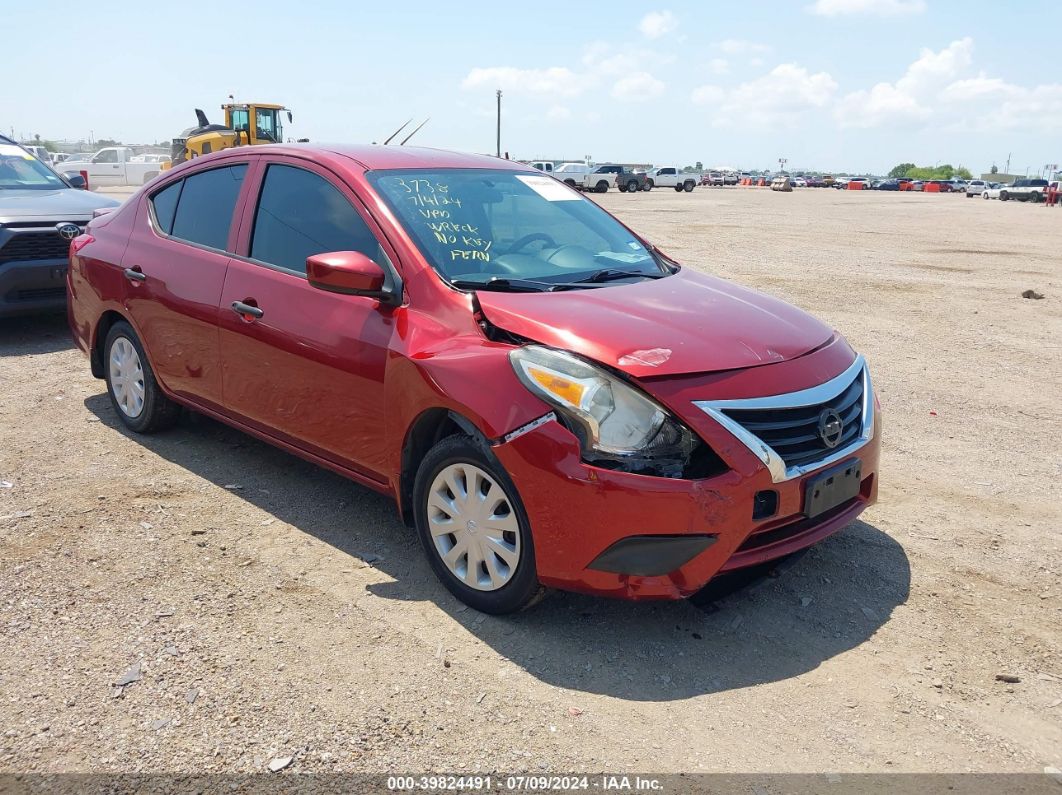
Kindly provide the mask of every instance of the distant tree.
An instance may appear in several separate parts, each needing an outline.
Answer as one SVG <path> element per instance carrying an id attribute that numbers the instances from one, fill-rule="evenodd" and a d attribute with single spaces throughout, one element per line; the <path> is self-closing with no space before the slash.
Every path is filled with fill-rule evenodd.
<path id="1" fill-rule="evenodd" d="M 96 140 L 96 145 L 101 148 L 121 146 L 121 142 L 111 139 L 101 138 Z"/>
<path id="2" fill-rule="evenodd" d="M 907 173 L 916 167 L 914 163 L 901 163 L 888 172 L 888 177 L 893 178 L 897 178 L 911 176 Z"/>
<path id="3" fill-rule="evenodd" d="M 991 167 L 990 172 L 992 174 L 998 174 L 999 172 L 998 165 L 997 167 L 994 163 Z"/>
<path id="4" fill-rule="evenodd" d="M 963 166 L 959 166 L 955 171 L 954 176 L 967 180 L 973 179 L 973 174 L 968 169 Z"/>

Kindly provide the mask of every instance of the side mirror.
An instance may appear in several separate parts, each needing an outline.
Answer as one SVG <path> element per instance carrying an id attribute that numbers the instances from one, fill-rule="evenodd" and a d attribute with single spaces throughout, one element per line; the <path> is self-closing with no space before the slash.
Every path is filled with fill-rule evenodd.
<path id="1" fill-rule="evenodd" d="M 316 254 L 306 259 L 306 270 L 309 283 L 315 288 L 335 293 L 364 296 L 374 298 L 384 303 L 397 303 L 395 294 L 386 288 L 386 276 L 382 267 L 360 252 L 346 251 Z"/>
<path id="2" fill-rule="evenodd" d="M 67 180 L 73 188 L 85 190 L 87 187 L 87 183 L 84 177 L 78 173 L 65 174 Z"/>

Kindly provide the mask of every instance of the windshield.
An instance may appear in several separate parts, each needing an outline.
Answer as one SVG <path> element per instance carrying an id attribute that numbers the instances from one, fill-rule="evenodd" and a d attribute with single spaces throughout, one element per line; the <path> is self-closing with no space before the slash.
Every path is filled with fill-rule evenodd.
<path id="1" fill-rule="evenodd" d="M 283 135 L 279 112 L 275 109 L 271 109 L 255 108 L 257 137 L 269 141 L 278 143 L 283 141 Z"/>
<path id="2" fill-rule="evenodd" d="M 551 177 L 540 174 L 474 169 L 376 171 L 367 174 L 435 270 L 452 283 L 527 280 L 548 285 L 572 283 L 608 271 L 655 277 L 668 273 L 632 234 L 597 205 Z"/>
<path id="3" fill-rule="evenodd" d="M 68 188 L 67 184 L 48 167 L 43 164 L 26 151 L 17 146 L 0 144 L 0 189 L 37 189 L 46 190 Z"/>

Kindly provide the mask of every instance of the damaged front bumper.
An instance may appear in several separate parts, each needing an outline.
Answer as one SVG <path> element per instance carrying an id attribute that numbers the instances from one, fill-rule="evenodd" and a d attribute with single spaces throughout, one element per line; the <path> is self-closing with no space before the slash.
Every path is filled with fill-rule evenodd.
<path id="1" fill-rule="evenodd" d="M 492 449 L 517 485 L 532 529 L 539 580 L 548 587 L 633 599 L 677 599 L 693 595 L 718 573 L 770 561 L 811 545 L 846 526 L 876 499 L 880 432 L 877 422 L 870 440 L 853 454 L 861 463 L 860 491 L 854 498 L 811 520 L 804 516 L 804 485 L 822 469 L 778 484 L 767 467 L 749 459 L 721 475 L 699 480 L 654 477 L 600 468 L 581 461 L 577 438 L 550 415 L 501 439 Z M 764 516 L 758 495 L 773 492 L 773 510 Z"/>

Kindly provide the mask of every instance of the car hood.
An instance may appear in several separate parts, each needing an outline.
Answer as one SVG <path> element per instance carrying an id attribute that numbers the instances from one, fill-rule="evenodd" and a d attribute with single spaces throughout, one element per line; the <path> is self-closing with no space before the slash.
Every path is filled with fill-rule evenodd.
<path id="1" fill-rule="evenodd" d="M 636 378 L 719 371 L 763 365 L 795 358 L 825 344 L 834 335 L 831 328 L 806 313 L 782 301 L 744 287 L 684 268 L 669 277 L 601 288 L 550 293 L 506 293 L 479 291 L 476 296 L 488 321 L 512 333 L 557 348 L 568 350 L 618 369 Z"/>
<path id="2" fill-rule="evenodd" d="M 58 221 L 79 218 L 90 218 L 94 209 L 116 207 L 121 203 L 114 199 L 84 190 L 68 188 L 69 189 L 38 190 L 0 189 L 0 223 L 7 219 L 54 219 Z"/>

